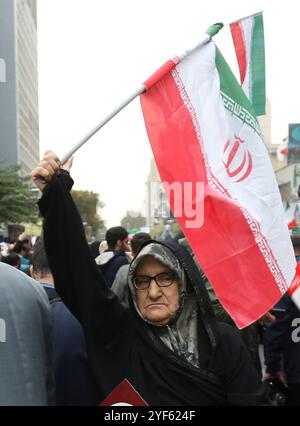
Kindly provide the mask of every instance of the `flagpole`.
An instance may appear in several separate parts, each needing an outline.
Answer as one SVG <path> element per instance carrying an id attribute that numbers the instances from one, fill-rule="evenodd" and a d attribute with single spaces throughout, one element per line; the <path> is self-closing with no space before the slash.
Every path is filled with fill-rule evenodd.
<path id="1" fill-rule="evenodd" d="M 71 148 L 66 153 L 61 156 L 61 164 L 63 164 L 83 145 L 96 133 L 115 116 L 125 107 L 137 97 L 143 93 L 149 88 L 146 83 L 149 79 L 143 84 L 126 99 L 109 114 L 93 129 L 76 144 Z M 179 59 L 182 60 L 186 56 L 190 54 L 191 52 L 207 43 L 224 25 L 221 23 L 217 23 L 208 28 L 208 29 L 196 46 L 191 49 L 187 50 L 180 55 Z M 162 78 L 164 73 L 165 74 L 170 71 L 170 67 L 165 68 L 163 67 L 154 73 L 153 76 Z M 176 65 L 175 61 L 171 67 L 174 68 Z M 158 71 L 161 71 L 163 68 L 163 73 Z"/>
<path id="2" fill-rule="evenodd" d="M 142 84 L 138 89 L 134 91 L 131 95 L 115 108 L 95 127 L 85 136 L 76 144 L 65 153 L 61 158 L 61 163 L 64 164 L 72 155 L 107 123 L 138 96 L 146 91 L 146 87 Z"/>

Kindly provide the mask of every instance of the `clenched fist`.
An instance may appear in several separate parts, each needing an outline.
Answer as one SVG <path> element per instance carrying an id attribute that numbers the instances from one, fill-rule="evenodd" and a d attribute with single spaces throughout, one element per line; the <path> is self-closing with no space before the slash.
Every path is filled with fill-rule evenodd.
<path id="1" fill-rule="evenodd" d="M 46 151 L 42 159 L 38 165 L 33 170 L 31 175 L 34 182 L 39 189 L 43 191 L 48 182 L 50 182 L 53 177 L 58 171 L 59 169 L 63 169 L 68 171 L 72 168 L 73 156 L 62 165 L 58 157 L 54 152 L 50 151 Z"/>

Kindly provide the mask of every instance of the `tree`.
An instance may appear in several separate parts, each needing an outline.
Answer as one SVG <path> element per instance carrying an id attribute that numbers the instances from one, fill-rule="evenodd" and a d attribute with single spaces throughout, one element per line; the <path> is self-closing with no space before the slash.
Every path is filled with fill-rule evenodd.
<path id="1" fill-rule="evenodd" d="M 161 223 L 157 223 L 159 224 L 154 225 L 151 230 L 150 234 L 153 239 L 155 240 L 159 240 L 164 230 L 164 225 Z"/>
<path id="2" fill-rule="evenodd" d="M 134 230 L 138 229 L 145 226 L 146 224 L 146 219 L 138 212 L 131 211 L 127 211 L 126 216 L 125 215 L 121 221 L 121 224 L 127 231 Z"/>
<path id="3" fill-rule="evenodd" d="M 98 209 L 104 207 L 104 203 L 100 201 L 100 195 L 92 191 L 72 190 L 72 196 L 81 216 L 83 223 L 88 226 L 92 228 L 93 233 L 96 233 L 99 228 L 104 228 L 104 222 L 98 214 Z"/>
<path id="4" fill-rule="evenodd" d="M 0 224 L 30 222 L 36 222 L 38 217 L 37 201 L 39 196 L 38 191 L 34 188 L 30 188 L 29 184 L 30 182 L 30 177 L 22 177 L 19 172 L 20 167 L 16 166 L 12 166 L 4 169 L 0 169 Z"/>

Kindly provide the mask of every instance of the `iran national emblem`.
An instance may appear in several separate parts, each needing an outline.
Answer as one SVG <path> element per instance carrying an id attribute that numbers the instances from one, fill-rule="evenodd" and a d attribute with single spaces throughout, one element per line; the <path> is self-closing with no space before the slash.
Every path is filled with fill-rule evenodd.
<path id="1" fill-rule="evenodd" d="M 240 138 L 235 134 L 234 137 L 234 142 L 228 140 L 224 147 L 224 155 L 226 155 L 226 161 L 223 161 L 227 173 L 230 178 L 236 178 L 235 182 L 237 183 L 242 181 L 246 179 L 250 174 L 253 167 L 253 163 L 251 155 L 249 150 L 245 149 L 244 143 L 245 141 Z"/>

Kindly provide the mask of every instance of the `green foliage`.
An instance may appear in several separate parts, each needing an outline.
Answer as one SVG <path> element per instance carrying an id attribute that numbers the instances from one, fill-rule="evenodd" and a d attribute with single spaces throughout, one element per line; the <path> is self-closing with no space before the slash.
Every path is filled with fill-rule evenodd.
<path id="1" fill-rule="evenodd" d="M 38 218 L 38 211 L 36 203 L 39 197 L 39 191 L 31 188 L 30 187 L 30 177 L 22 177 L 19 173 L 20 168 L 16 166 L 14 167 L 9 167 L 4 169 L 0 169 L 0 224 L 30 222 L 36 222 Z"/>
<path id="2" fill-rule="evenodd" d="M 84 224 L 91 227 L 93 232 L 96 233 L 99 229 L 104 227 L 104 222 L 98 214 L 97 210 L 104 207 L 104 203 L 101 202 L 99 194 L 95 193 L 92 191 L 72 190 L 72 196 L 81 216 L 82 220 Z"/>
<path id="3" fill-rule="evenodd" d="M 151 237 L 155 240 L 159 240 L 164 230 L 164 225 L 162 223 L 158 223 L 160 224 L 157 224 L 153 227 L 152 228 L 150 232 Z"/>
<path id="4" fill-rule="evenodd" d="M 172 232 L 175 236 L 182 232 L 180 227 L 177 221 L 175 221 L 171 226 L 171 230 Z"/>
<path id="5" fill-rule="evenodd" d="M 132 230 L 136 230 L 146 225 L 146 219 L 138 212 L 131 211 L 127 211 L 126 216 L 125 215 L 121 221 L 121 226 L 122 226 L 128 231 Z"/>

